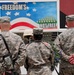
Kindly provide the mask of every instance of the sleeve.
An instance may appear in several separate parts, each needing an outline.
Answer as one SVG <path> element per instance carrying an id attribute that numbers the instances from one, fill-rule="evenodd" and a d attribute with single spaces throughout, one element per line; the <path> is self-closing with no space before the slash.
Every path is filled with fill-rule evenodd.
<path id="1" fill-rule="evenodd" d="M 26 44 L 25 48 L 26 52 L 26 59 L 24 65 L 24 67 L 26 68 L 27 72 L 29 67 L 28 60 L 27 49 L 27 48 L 29 44 Z"/>
<path id="2" fill-rule="evenodd" d="M 54 65 L 54 58 L 55 56 L 54 51 L 50 45 L 51 57 L 51 64 Z"/>
<path id="3" fill-rule="evenodd" d="M 28 58 L 27 56 L 24 66 L 28 72 L 29 65 L 28 62 Z"/>
<path id="4" fill-rule="evenodd" d="M 50 54 L 49 61 L 50 59 L 52 66 L 54 63 L 54 51 L 51 45 L 45 42 L 43 42 L 46 47 L 50 50 Z"/>
<path id="5" fill-rule="evenodd" d="M 24 65 L 26 58 L 26 54 L 25 45 L 22 39 L 20 37 L 19 39 L 19 48 L 18 57 L 16 61 L 15 62 L 20 66 Z"/>
<path id="6" fill-rule="evenodd" d="M 69 57 L 68 55 L 64 53 L 63 49 L 64 39 L 63 35 L 59 35 L 59 37 L 58 35 L 54 42 L 54 46 L 58 52 L 61 57 L 62 58 L 66 61 L 68 61 Z"/>
<path id="7" fill-rule="evenodd" d="M 49 44 L 49 47 L 51 55 L 49 61 L 50 59 L 51 65 L 51 71 L 55 70 L 54 69 L 54 63 L 55 59 L 54 58 L 55 56 L 54 51 L 52 47 L 53 46 Z"/>

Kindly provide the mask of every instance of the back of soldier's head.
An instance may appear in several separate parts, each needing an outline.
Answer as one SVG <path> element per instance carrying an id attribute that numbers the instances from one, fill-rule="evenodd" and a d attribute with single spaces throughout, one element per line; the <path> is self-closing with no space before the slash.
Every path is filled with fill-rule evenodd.
<path id="1" fill-rule="evenodd" d="M 42 40 L 43 34 L 43 29 L 41 28 L 34 28 L 33 31 L 33 35 L 35 40 Z"/>
<path id="2" fill-rule="evenodd" d="M 33 30 L 33 34 L 39 35 L 40 33 L 42 36 L 43 32 L 43 29 L 41 28 L 34 28 Z"/>
<path id="3" fill-rule="evenodd" d="M 74 14 L 72 15 L 70 15 L 66 16 L 67 27 L 70 28 L 74 27 Z"/>
<path id="4" fill-rule="evenodd" d="M 33 42 L 32 39 L 33 41 L 33 29 L 25 29 L 24 32 L 23 37 L 25 44 L 27 44 Z"/>

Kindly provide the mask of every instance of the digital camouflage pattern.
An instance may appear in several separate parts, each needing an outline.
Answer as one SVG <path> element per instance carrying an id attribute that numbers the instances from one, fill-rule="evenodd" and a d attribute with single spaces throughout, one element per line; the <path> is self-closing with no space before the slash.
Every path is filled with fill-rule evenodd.
<path id="1" fill-rule="evenodd" d="M 43 34 L 43 29 L 41 28 L 34 28 L 33 30 L 33 34 Z"/>
<path id="2" fill-rule="evenodd" d="M 16 72 L 17 70 L 19 74 L 20 73 L 19 69 L 20 71 L 20 65 L 21 67 L 24 63 L 24 62 L 26 55 L 25 49 L 25 45 L 20 36 L 17 35 L 13 33 L 9 32 L 1 32 L 0 34 L 2 34 L 6 40 L 7 43 L 11 54 L 12 54 L 12 59 L 15 60 L 16 58 L 16 61 L 15 62 L 19 65 L 13 65 L 16 66 L 15 68 Z M 8 54 L 8 52 L 4 43 L 1 36 L 0 37 L 0 59 L 1 61 L 1 57 Z M 3 62 L 1 63 L 0 61 L 0 68 L 1 68 L 4 69 L 2 71 L 6 71 L 7 69 L 4 68 L 7 67 L 4 63 L 3 66 L 1 66 Z M 1 72 L 0 73 L 0 75 L 1 75 Z M 0 71 L 2 70 L 0 69 Z M 19 54 L 19 52 L 20 52 L 20 53 Z"/>
<path id="3" fill-rule="evenodd" d="M 10 17 L 6 16 L 2 16 L 4 17 L 0 17 L 0 22 L 5 23 L 6 22 L 10 22 Z"/>
<path id="4" fill-rule="evenodd" d="M 28 74 L 26 75 L 52 75 L 51 66 L 52 59 L 51 61 L 52 58 L 52 54 L 51 51 L 53 51 L 51 46 L 49 45 L 51 44 L 46 43 L 49 48 L 46 47 L 46 45 L 44 45 L 42 41 L 35 41 L 33 42 L 26 47 L 27 57 L 27 59 L 28 61 L 26 66 L 28 66 L 28 73 L 27 71 Z"/>
<path id="5" fill-rule="evenodd" d="M 69 72 L 68 69 L 73 68 L 74 69 L 74 65 L 71 65 L 68 60 L 69 60 L 70 55 L 74 54 L 74 28 L 69 28 L 68 30 L 65 31 L 66 31 L 60 34 L 57 38 L 55 39 L 54 44 L 55 44 L 55 48 L 58 50 L 58 52 L 60 55 L 61 56 L 61 62 L 60 62 L 60 72 L 62 71 L 62 73 L 60 73 L 60 75 L 74 75 L 74 70 L 70 70 Z M 67 72 L 64 71 L 66 70 Z M 70 72 L 70 71 L 72 71 Z M 69 74 L 69 73 L 71 73 Z M 73 73 L 73 74 L 72 73 Z"/>

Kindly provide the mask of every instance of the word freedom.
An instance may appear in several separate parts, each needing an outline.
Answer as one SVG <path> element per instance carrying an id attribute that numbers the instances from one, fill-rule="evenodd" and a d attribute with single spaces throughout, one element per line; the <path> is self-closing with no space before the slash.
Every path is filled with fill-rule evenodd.
<path id="1" fill-rule="evenodd" d="M 17 5 L 13 4 L 3 4 L 2 6 L 2 10 L 26 10 L 27 8 L 26 4 L 15 4 Z"/>

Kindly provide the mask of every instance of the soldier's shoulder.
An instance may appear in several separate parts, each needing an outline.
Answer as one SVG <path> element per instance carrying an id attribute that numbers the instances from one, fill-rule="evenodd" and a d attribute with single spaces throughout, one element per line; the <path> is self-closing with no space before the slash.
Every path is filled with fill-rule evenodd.
<path id="1" fill-rule="evenodd" d="M 45 46 L 50 47 L 51 46 L 50 43 L 44 42 L 42 42 Z"/>
<path id="2" fill-rule="evenodd" d="M 27 44 L 27 49 L 30 48 L 32 48 L 35 44 L 35 42 L 31 42 L 33 43 Z"/>
<path id="3" fill-rule="evenodd" d="M 72 29 L 68 29 L 64 31 L 57 36 L 60 38 L 64 38 L 64 39 L 71 36 L 73 33 L 74 35 L 74 28 Z"/>
<path id="4" fill-rule="evenodd" d="M 20 36 L 15 33 L 11 32 L 10 33 L 10 34 L 12 37 L 17 39 L 18 38 L 22 38 Z"/>
<path id="5" fill-rule="evenodd" d="M 74 28 L 70 29 L 72 28 L 65 30 L 59 34 L 62 35 L 66 35 L 71 33 L 74 32 Z"/>
<path id="6" fill-rule="evenodd" d="M 48 45 L 50 43 L 44 42 L 42 42 L 46 45 Z"/>

